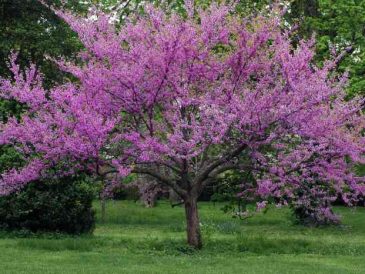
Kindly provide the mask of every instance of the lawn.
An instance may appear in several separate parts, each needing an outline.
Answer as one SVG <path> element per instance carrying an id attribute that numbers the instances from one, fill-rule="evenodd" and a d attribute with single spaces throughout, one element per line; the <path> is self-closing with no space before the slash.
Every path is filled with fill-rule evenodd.
<path id="1" fill-rule="evenodd" d="M 234 219 L 220 210 L 221 206 L 210 203 L 199 203 L 205 246 L 202 251 L 193 251 L 185 245 L 184 217 L 182 208 L 171 208 L 167 202 L 160 202 L 156 208 L 148 209 L 129 201 L 118 201 L 107 204 L 107 218 L 105 223 L 97 223 L 93 236 L 72 237 L 61 235 L 48 235 L 28 236 L 0 233 L 0 273 L 43 273 L 200 273 L 281 273 L 306 273 L 365 273 L 365 210 L 361 208 L 354 210 L 343 208 L 335 208 L 343 217 L 343 225 L 338 227 L 310 228 L 294 225 L 288 209 L 271 209 L 265 214 L 261 213 L 254 217 L 245 221 Z M 99 210 L 97 202 L 94 206 Z"/>

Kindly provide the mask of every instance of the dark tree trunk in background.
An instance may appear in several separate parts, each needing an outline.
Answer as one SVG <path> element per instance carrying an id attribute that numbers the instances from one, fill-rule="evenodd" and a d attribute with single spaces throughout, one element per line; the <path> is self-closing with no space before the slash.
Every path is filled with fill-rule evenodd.
<path id="1" fill-rule="evenodd" d="M 319 16 L 320 12 L 319 11 L 319 4 L 318 0 L 294 0 L 291 4 L 291 11 L 293 15 L 295 18 L 299 18 L 304 15 L 305 16 L 315 17 Z"/>
<path id="2" fill-rule="evenodd" d="M 105 222 L 106 214 L 106 200 L 103 196 L 100 201 L 101 201 L 101 220 L 103 224 Z"/>
<path id="3" fill-rule="evenodd" d="M 187 243 L 191 246 L 197 249 L 201 249 L 202 247 L 202 242 L 198 212 L 197 201 L 197 195 L 188 195 L 186 199 L 184 201 L 186 218 L 187 232 Z"/>
<path id="4" fill-rule="evenodd" d="M 181 204 L 182 200 L 178 194 L 171 188 L 169 190 L 169 200 L 172 206 L 179 204 Z"/>
<path id="5" fill-rule="evenodd" d="M 142 199 L 142 201 L 143 203 L 146 208 L 152 208 L 156 206 L 157 198 L 157 194 L 155 193 L 151 193 L 149 196 L 144 199 Z"/>

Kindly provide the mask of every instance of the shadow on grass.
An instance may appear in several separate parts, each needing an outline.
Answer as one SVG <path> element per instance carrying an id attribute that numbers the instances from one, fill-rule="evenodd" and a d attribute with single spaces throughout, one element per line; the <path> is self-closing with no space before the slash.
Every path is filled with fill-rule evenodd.
<path id="1" fill-rule="evenodd" d="M 204 248 L 199 252 L 186 245 L 185 240 L 183 239 L 156 237 L 147 236 L 136 239 L 136 238 L 123 237 L 111 238 L 99 236 L 61 237 L 58 235 L 53 238 L 49 235 L 45 237 L 37 236 L 23 238 L 17 237 L 13 234 L 12 238 L 17 240 L 8 243 L 9 247 L 14 247 L 22 249 L 37 250 L 43 250 L 52 252 L 67 251 L 80 252 L 101 251 L 106 249 L 111 250 L 119 250 L 123 249 L 130 253 L 141 254 L 148 253 L 158 255 L 170 255 L 175 256 L 188 255 L 209 254 L 213 256 L 224 253 L 246 254 L 258 254 L 262 255 L 279 254 L 294 254 L 341 255 L 365 255 L 365 245 L 360 243 L 358 244 L 353 244 L 319 241 L 315 239 L 293 239 L 247 236 L 240 234 L 230 238 L 218 239 L 206 239 Z"/>

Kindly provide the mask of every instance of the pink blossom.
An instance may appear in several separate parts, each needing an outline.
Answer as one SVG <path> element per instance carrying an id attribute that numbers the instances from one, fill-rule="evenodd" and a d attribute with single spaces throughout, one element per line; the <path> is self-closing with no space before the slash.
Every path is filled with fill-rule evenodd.
<path id="1" fill-rule="evenodd" d="M 120 178 L 130 173 L 143 173 L 154 177 L 158 182 L 174 189 L 178 194 L 186 199 L 192 192 L 196 197 L 212 179 L 229 170 L 250 170 L 257 181 L 257 193 L 264 197 L 272 196 L 291 200 L 299 190 L 318 180 L 328 190 L 314 189 L 316 195 L 325 195 L 331 201 L 333 193 L 344 194 L 347 202 L 356 201 L 363 195 L 364 178 L 355 176 L 352 171 L 355 163 L 364 162 L 365 140 L 362 132 L 365 122 L 361 109 L 363 101 L 359 97 L 347 102 L 344 87 L 347 78 L 333 74 L 336 60 L 330 60 L 322 67 L 314 66 L 313 40 L 300 42 L 294 47 L 288 31 L 282 29 L 282 24 L 275 15 L 271 17 L 258 16 L 249 20 L 230 13 L 231 7 L 215 4 L 200 10 L 193 16 L 192 2 L 188 2 L 188 18 L 148 6 L 145 15 L 135 20 L 127 20 L 120 30 L 110 24 L 109 15 L 93 10 L 95 21 L 76 16 L 67 11 L 55 10 L 56 14 L 65 20 L 78 35 L 86 50 L 79 54 L 83 65 L 70 64 L 61 60 L 57 62 L 61 68 L 78 78 L 78 83 L 68 83 L 46 90 L 42 87 L 42 78 L 33 66 L 22 75 L 16 62 L 16 55 L 12 55 L 10 65 L 15 80 L 0 79 L 0 96 L 5 99 L 14 99 L 29 106 L 21 120 L 11 119 L 1 126 L 0 143 L 14 146 L 24 157 L 27 164 L 22 168 L 5 172 L 0 179 L 1 194 L 7 194 L 32 180 L 49 176 L 48 170 L 57 167 L 67 167 L 67 172 L 85 170 L 100 177 L 114 172 Z M 162 167 L 168 172 L 155 172 Z"/>
<path id="2" fill-rule="evenodd" d="M 267 204 L 267 201 L 263 201 L 261 202 L 257 202 L 256 205 L 256 211 L 260 212 L 261 211 L 265 208 L 266 208 Z"/>

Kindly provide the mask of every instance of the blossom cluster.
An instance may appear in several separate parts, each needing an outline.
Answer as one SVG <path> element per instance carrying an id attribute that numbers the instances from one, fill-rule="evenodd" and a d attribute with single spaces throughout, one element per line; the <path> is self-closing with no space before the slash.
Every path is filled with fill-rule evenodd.
<path id="1" fill-rule="evenodd" d="M 20 170 L 13 169 L 2 174 L 0 181 L 0 194 L 6 194 L 33 180 L 50 175 L 48 169 L 59 167 L 66 172 L 85 170 L 101 175 L 100 169 L 118 173 L 122 177 L 134 172 L 154 173 L 145 169 L 149 166 L 168 168 L 170 176 L 168 180 L 156 175 L 161 182 L 173 187 L 181 196 L 192 190 L 199 193 L 214 176 L 229 169 L 249 169 L 256 175 L 258 195 L 291 199 L 304 184 L 320 181 L 325 183 L 350 203 L 364 195 L 364 177 L 359 177 L 352 171 L 355 163 L 364 163 L 365 142 L 363 131 L 365 120 L 361 110 L 362 101 L 356 98 L 347 102 L 344 87 L 347 79 L 333 72 L 337 59 L 326 62 L 323 67 L 314 66 L 313 40 L 299 42 L 295 46 L 276 13 L 269 17 L 259 15 L 255 18 L 244 19 L 232 12 L 232 6 L 213 4 L 208 8 L 195 10 L 191 6 L 187 17 L 148 6 L 143 16 L 126 18 L 126 22 L 118 29 L 110 23 L 109 15 L 93 10 L 93 21 L 62 10 L 54 10 L 78 35 L 85 48 L 80 54 L 77 65 L 58 60 L 60 68 L 74 75 L 78 80 L 46 90 L 42 87 L 42 77 L 33 65 L 23 73 L 16 63 L 16 55 L 11 56 L 11 68 L 14 75 L 13 80 L 0 79 L 0 94 L 2 98 L 17 100 L 28 107 L 20 120 L 13 118 L 1 126 L 0 144 L 14 145 L 28 163 Z"/>

